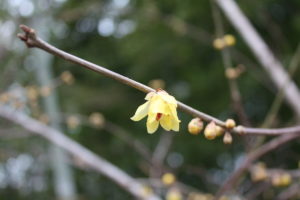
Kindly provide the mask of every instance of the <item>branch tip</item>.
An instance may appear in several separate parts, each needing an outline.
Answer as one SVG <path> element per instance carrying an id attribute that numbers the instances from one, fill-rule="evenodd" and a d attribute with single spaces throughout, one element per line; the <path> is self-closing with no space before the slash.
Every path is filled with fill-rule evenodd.
<path id="1" fill-rule="evenodd" d="M 21 40 L 25 42 L 28 48 L 35 47 L 37 46 L 36 39 L 36 34 L 35 30 L 25 25 L 21 25 L 19 26 L 24 32 L 25 33 L 20 33 L 16 35 L 21 39 Z"/>

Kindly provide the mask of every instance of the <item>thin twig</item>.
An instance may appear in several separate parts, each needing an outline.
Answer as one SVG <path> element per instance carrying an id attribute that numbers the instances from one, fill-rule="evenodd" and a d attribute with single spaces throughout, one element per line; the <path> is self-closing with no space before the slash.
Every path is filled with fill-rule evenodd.
<path id="1" fill-rule="evenodd" d="M 31 118 L 24 114 L 17 112 L 13 110 L 8 107 L 0 106 L 0 116 L 15 123 L 32 132 L 44 138 L 60 147 L 65 150 L 71 154 L 75 157 L 80 159 L 85 165 L 104 175 L 113 181 L 125 190 L 134 196 L 139 199 L 155 200 L 159 200 L 160 198 L 154 195 L 151 195 L 147 197 L 143 194 L 143 185 L 131 177 L 126 173 L 112 164 L 107 161 L 74 141 L 70 139 L 62 133 L 54 129 L 43 124 L 38 121 Z"/>
<path id="2" fill-rule="evenodd" d="M 151 152 L 149 148 L 147 146 L 137 139 L 131 136 L 131 134 L 129 133 L 124 129 L 116 124 L 111 122 L 106 119 L 105 120 L 103 126 L 104 127 L 96 127 L 90 124 L 88 117 L 83 115 L 77 114 L 75 114 L 75 116 L 80 118 L 81 123 L 92 128 L 101 129 L 102 129 L 112 134 L 120 139 L 142 156 L 145 160 L 151 164 L 151 160 L 152 160 L 151 156 Z M 71 116 L 71 114 L 61 113 L 62 116 L 66 118 L 67 117 Z"/>
<path id="3" fill-rule="evenodd" d="M 274 100 L 268 113 L 263 123 L 262 122 L 262 127 L 269 127 L 272 123 L 277 115 L 278 112 L 282 104 L 284 95 L 284 91 L 288 84 L 288 80 L 284 85 L 282 89 L 281 87 L 280 89 Z M 292 78 L 296 71 L 299 66 L 300 60 L 300 43 L 297 47 L 296 51 L 293 56 L 289 65 L 288 69 L 288 73 L 291 78 Z"/>
<path id="4" fill-rule="evenodd" d="M 242 100 L 241 96 L 236 79 L 237 78 L 229 78 L 225 76 L 227 78 L 233 107 L 243 125 L 250 126 L 250 123 L 247 116 L 242 104 Z M 214 25 L 215 23 L 216 35 L 219 39 L 220 38 L 224 36 L 224 29 L 221 17 L 221 14 L 218 8 L 213 0 L 211 0 L 211 4 L 213 17 Z M 223 64 L 225 71 L 233 67 L 232 62 L 231 55 L 229 49 L 230 51 L 230 49 L 226 47 L 222 49 L 221 48 L 221 53 Z"/>
<path id="5" fill-rule="evenodd" d="M 285 98 L 295 112 L 296 116 L 300 119 L 300 103 L 299 105 L 300 94 L 299 90 L 294 82 L 292 81 L 282 65 L 275 57 L 269 48 L 251 24 L 247 18 L 242 12 L 234 0 L 216 0 L 216 2 L 223 11 L 233 25 L 241 35 L 252 51 L 253 53 L 264 68 L 268 73 L 278 89 L 283 88 L 286 84 L 288 82 L 287 86 L 285 87 L 284 94 Z"/>
<path id="6" fill-rule="evenodd" d="M 294 198 L 298 199 L 300 195 L 300 185 L 297 183 L 296 183 L 292 185 L 291 186 L 284 190 L 280 193 L 278 195 L 275 199 L 276 200 L 285 200 Z"/>
<path id="7" fill-rule="evenodd" d="M 282 135 L 281 136 L 274 139 L 263 145 L 254 151 L 248 154 L 244 161 L 243 162 L 230 176 L 222 185 L 218 192 L 216 196 L 216 198 L 218 198 L 226 192 L 232 189 L 236 184 L 242 174 L 250 167 L 251 163 L 259 158 L 265 154 L 290 141 L 299 137 L 300 137 L 300 132 L 297 132 L 294 134 L 291 133 Z"/>
<path id="8" fill-rule="evenodd" d="M 104 75 L 125 84 L 137 89 L 145 93 L 154 92 L 155 90 L 143 84 L 129 78 L 107 69 L 65 52 L 53 46 L 48 43 L 37 37 L 35 31 L 31 28 L 24 25 L 19 26 L 26 34 L 18 34 L 18 37 L 29 47 L 36 47 L 44 50 L 49 53 L 57 56 L 62 58 L 66 60 Z M 241 128 L 236 128 L 232 129 L 232 132 L 243 134 L 273 135 L 277 135 L 284 134 L 291 132 L 300 132 L 300 126 L 296 126 L 294 127 L 278 129 L 271 129 L 249 128 L 245 127 Z M 178 107 L 183 111 L 195 117 L 198 117 L 207 122 L 213 121 L 220 126 L 225 127 L 225 122 L 222 121 L 214 117 L 199 111 L 183 103 L 178 102 Z"/>
<path id="9" fill-rule="evenodd" d="M 165 159 L 172 144 L 173 138 L 173 134 L 171 133 L 166 133 L 161 135 L 159 140 L 153 153 L 152 158 L 152 163 L 153 165 L 151 169 L 150 167 L 150 171 L 151 177 L 156 178 L 160 176 L 163 169 L 163 163 Z"/>

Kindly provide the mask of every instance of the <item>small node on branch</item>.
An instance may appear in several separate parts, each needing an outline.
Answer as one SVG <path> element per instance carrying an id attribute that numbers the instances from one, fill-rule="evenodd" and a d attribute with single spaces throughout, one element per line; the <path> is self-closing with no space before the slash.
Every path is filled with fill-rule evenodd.
<path id="1" fill-rule="evenodd" d="M 23 33 L 19 33 L 17 36 L 23 41 L 24 41 L 28 48 L 36 47 L 37 45 L 36 38 L 37 40 L 35 30 L 25 25 L 20 25 L 20 28 L 25 32 Z"/>
<path id="2" fill-rule="evenodd" d="M 239 135 L 242 135 L 246 134 L 245 129 L 243 126 L 240 125 L 236 127 L 235 130 Z"/>

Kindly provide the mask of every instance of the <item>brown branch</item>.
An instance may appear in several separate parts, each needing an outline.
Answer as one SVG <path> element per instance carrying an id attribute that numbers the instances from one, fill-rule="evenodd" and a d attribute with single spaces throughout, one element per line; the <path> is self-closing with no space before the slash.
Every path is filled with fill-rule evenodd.
<path id="1" fill-rule="evenodd" d="M 70 139 L 62 133 L 35 120 L 29 117 L 24 114 L 17 112 L 13 110 L 8 107 L 0 106 L 0 116 L 17 124 L 21 126 L 27 130 L 32 132 L 55 144 L 68 152 L 76 158 L 78 158 L 86 165 L 110 179 L 132 195 L 139 199 L 155 200 L 159 200 L 160 198 L 154 195 L 151 195 L 147 197 L 143 194 L 143 185 L 139 182 L 131 177 L 126 173 L 120 169 L 99 156 L 74 141 Z"/>
<path id="2" fill-rule="evenodd" d="M 229 20 L 237 30 L 244 39 L 247 44 L 250 48 L 258 60 L 270 76 L 272 80 L 279 89 L 282 88 L 288 83 L 283 92 L 286 100 L 295 112 L 296 116 L 300 119 L 300 103 L 299 105 L 300 94 L 299 90 L 296 84 L 292 81 L 282 65 L 275 57 L 269 48 L 251 24 L 247 18 L 242 12 L 234 0 L 216 0 L 216 2 L 223 11 Z"/>
<path id="3" fill-rule="evenodd" d="M 250 122 L 243 107 L 241 94 L 240 93 L 237 81 L 236 78 L 238 77 L 232 78 L 234 77 L 229 77 L 226 74 L 225 77 L 227 78 L 232 102 L 234 110 L 237 114 L 238 117 L 242 123 L 243 124 L 247 126 L 250 126 Z M 220 38 L 224 36 L 224 29 L 220 11 L 219 9 L 213 0 L 211 0 L 212 13 L 215 26 L 216 34 L 217 37 Z M 225 71 L 225 72 L 231 68 L 233 69 L 232 61 L 231 56 L 230 50 L 228 47 L 224 47 L 226 48 L 221 49 L 221 53 L 223 64 Z"/>
<path id="4" fill-rule="evenodd" d="M 55 55 L 64 59 L 68 61 L 89 69 L 101 74 L 118 81 L 122 83 L 137 89 L 143 92 L 147 93 L 155 91 L 155 90 L 143 84 L 124 76 L 105 68 L 65 52 L 53 46 L 48 43 L 37 37 L 34 30 L 24 25 L 19 26 L 26 33 L 22 34 L 18 34 L 18 36 L 21 40 L 25 42 L 28 47 L 36 47 L 42 49 L 51 54 Z M 270 135 L 276 135 L 285 134 L 291 132 L 296 132 L 300 131 L 300 126 L 295 126 L 295 127 L 279 129 L 271 129 L 249 128 L 244 127 L 242 128 L 236 127 L 232 131 L 239 134 L 247 134 Z M 178 102 L 178 107 L 183 111 L 195 117 L 198 117 L 207 122 L 213 121 L 220 126 L 225 127 L 225 122 L 222 121 L 214 117 L 199 111 L 183 103 Z"/>
<path id="5" fill-rule="evenodd" d="M 150 169 L 150 174 L 152 178 L 155 178 L 160 177 L 162 172 L 163 172 L 164 164 L 163 164 L 165 159 L 168 154 L 169 151 L 172 144 L 174 135 L 171 133 L 166 133 L 161 135 L 159 140 L 156 146 L 152 155 L 152 165 L 153 165 Z"/>
<path id="6" fill-rule="evenodd" d="M 243 162 L 230 176 L 222 185 L 218 192 L 216 196 L 216 199 L 223 195 L 226 192 L 232 189 L 236 184 L 242 174 L 250 167 L 252 162 L 256 160 L 265 154 L 288 142 L 299 137 L 300 137 L 300 132 L 296 132 L 293 134 L 294 133 L 285 134 L 272 140 L 265 144 L 260 147 L 256 150 L 247 155 L 246 159 Z"/>
<path id="7" fill-rule="evenodd" d="M 300 193 L 300 185 L 297 183 L 296 183 L 292 185 L 280 193 L 279 194 L 275 199 L 276 200 L 284 200 L 291 199 L 296 198 L 294 199 L 299 199 Z"/>

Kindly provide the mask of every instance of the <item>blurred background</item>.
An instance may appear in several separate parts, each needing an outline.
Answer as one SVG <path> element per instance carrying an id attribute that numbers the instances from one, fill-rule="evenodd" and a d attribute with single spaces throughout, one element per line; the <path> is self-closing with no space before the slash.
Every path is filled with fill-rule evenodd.
<path id="1" fill-rule="evenodd" d="M 36 49 L 29 49 L 16 37 L 20 24 L 25 24 L 35 29 L 41 38 L 63 50 L 155 88 L 163 88 L 179 100 L 197 109 L 223 120 L 233 118 L 239 124 L 249 124 L 256 127 L 280 127 L 295 124 L 293 111 L 283 102 L 278 111 L 267 124 L 265 122 L 278 91 L 240 36 L 233 28 L 224 15 L 212 1 L 187 0 L 183 1 L 157 0 L 95 0 L 85 1 L 63 0 L 1 0 L 0 5 L 0 103 L 8 105 L 62 131 L 69 137 L 106 159 L 132 176 L 144 180 L 151 178 L 158 179 L 168 172 L 175 176 L 185 189 L 180 189 L 183 199 L 192 199 L 191 192 L 202 194 L 209 200 L 209 194 L 214 194 L 222 182 L 243 159 L 252 138 L 234 136 L 232 145 L 225 145 L 221 137 L 211 141 L 206 139 L 203 134 L 193 135 L 188 133 L 187 126 L 192 117 L 179 111 L 181 122 L 180 133 L 166 132 L 161 128 L 153 135 L 146 134 L 145 120 L 137 123 L 130 120 L 138 106 L 144 102 L 145 94 L 113 80 L 75 65 Z M 131 199 L 134 198 L 102 175 L 92 171 L 74 157 L 70 157 L 43 139 L 35 136 L 10 122 L 0 119 L 0 199 L 26 200 L 31 199 L 68 199 Z M 300 1 L 266 0 L 264 1 L 236 1 L 280 61 L 288 68 L 293 58 L 299 58 L 297 51 L 300 29 Z M 298 167 L 300 148 L 295 144 L 291 144 L 261 158 L 267 166 L 294 169 Z M 240 117 L 235 109 L 228 83 L 228 71 L 226 67 L 234 69 L 234 79 L 238 87 L 242 100 L 240 105 L 246 114 L 246 119 Z M 215 41 L 219 36 L 227 33 L 235 40 L 226 50 L 230 60 L 230 66 L 226 66 L 219 47 Z M 239 199 L 256 190 L 255 185 L 247 176 L 238 187 Z M 284 189 L 270 186 L 256 195 L 256 199 L 271 199 Z M 295 69 L 293 75 L 296 84 L 300 84 L 300 71 Z M 166 185 L 158 192 L 164 197 L 169 191 Z"/>

